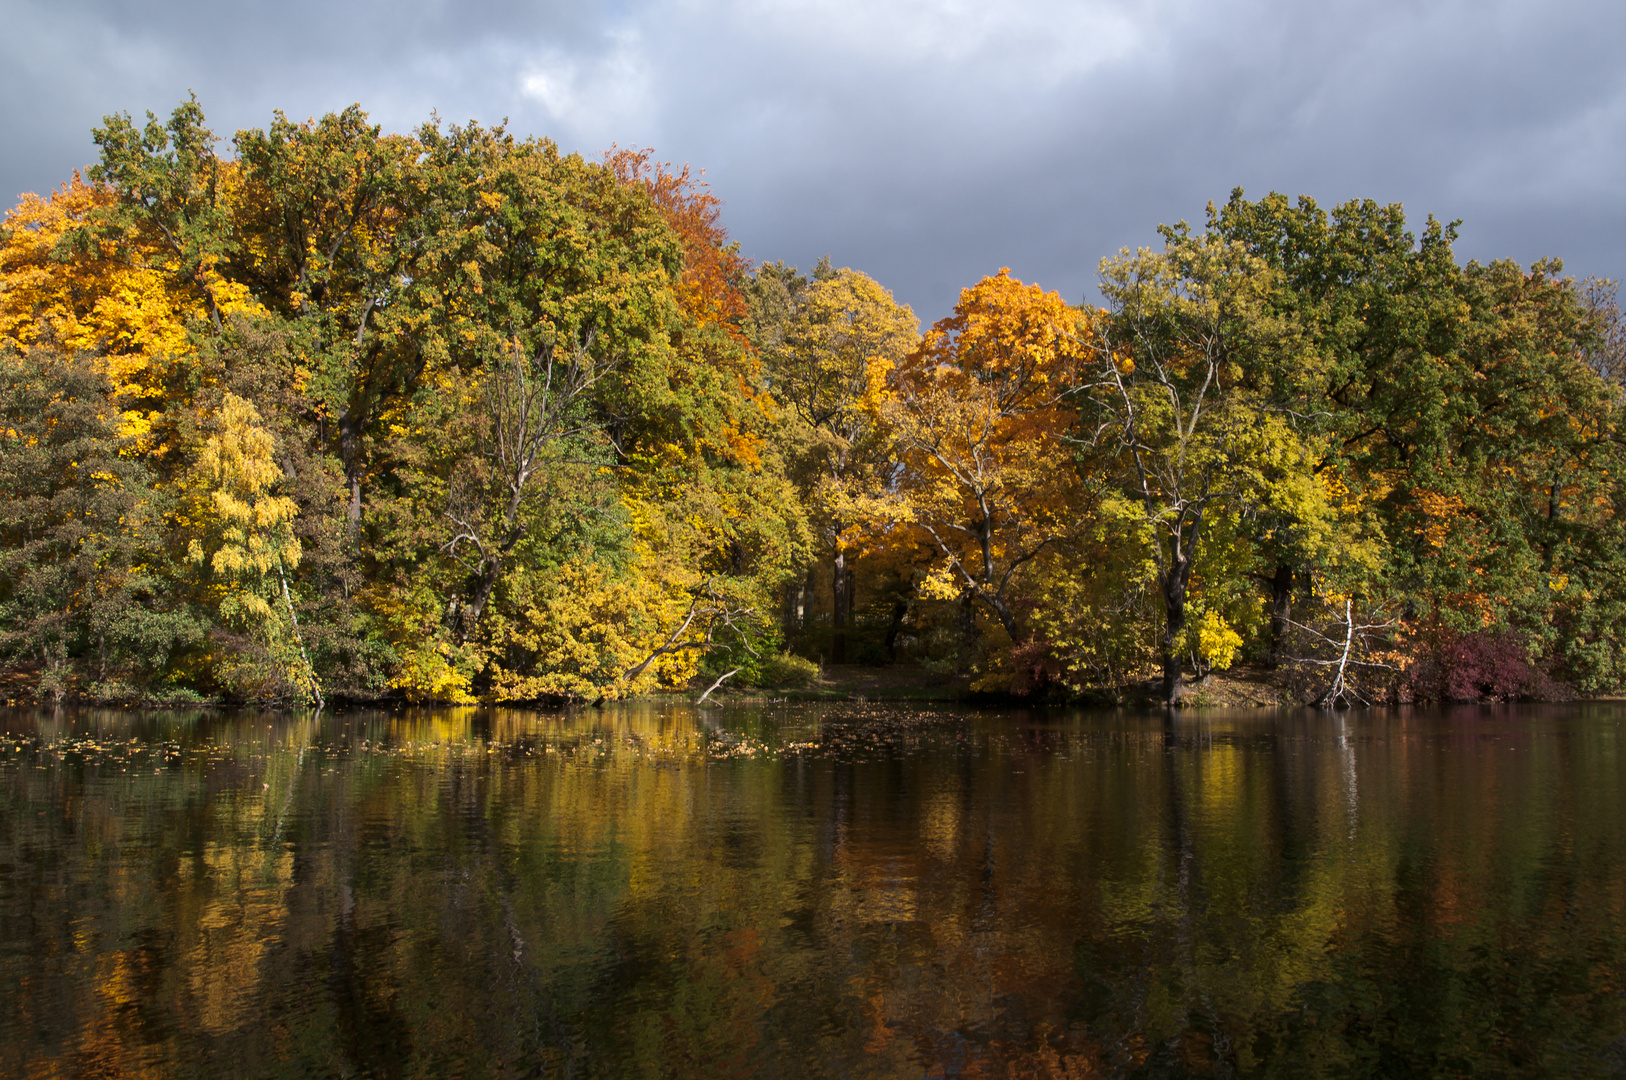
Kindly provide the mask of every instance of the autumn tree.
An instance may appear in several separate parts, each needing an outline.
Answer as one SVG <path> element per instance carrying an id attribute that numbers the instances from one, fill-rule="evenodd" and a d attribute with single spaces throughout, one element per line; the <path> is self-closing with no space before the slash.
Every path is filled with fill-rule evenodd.
<path id="1" fill-rule="evenodd" d="M 821 550 L 831 574 L 831 659 L 838 664 L 847 661 L 847 626 L 854 601 L 852 562 L 866 525 L 859 504 L 884 484 L 888 460 L 885 442 L 877 438 L 873 414 L 863 406 L 871 363 L 897 364 L 918 342 L 918 323 L 908 307 L 897 303 L 889 292 L 866 275 L 848 268 L 837 269 L 822 259 L 809 283 L 778 266 L 759 276 L 753 299 L 757 300 L 757 331 L 770 393 L 791 412 L 786 437 L 797 444 L 790 465 L 819 534 Z"/>
<path id="2" fill-rule="evenodd" d="M 571 483 L 592 486 L 592 474 L 610 462 L 603 438 L 588 408 L 595 385 L 614 370 L 616 357 L 595 356 L 589 342 L 543 347 L 535 356 L 517 355 L 492 362 L 484 378 L 475 451 L 451 478 L 445 515 L 452 532 L 443 549 L 468 570 L 468 582 L 449 606 L 448 620 L 459 643 L 474 631 L 516 545 L 536 527 L 538 504 L 566 503 L 555 531 L 583 509 L 579 499 L 573 507 L 562 498 Z"/>
<path id="3" fill-rule="evenodd" d="M 383 135 L 356 105 L 317 120 L 294 124 L 279 112 L 267 129 L 245 129 L 234 136 L 241 182 L 230 207 L 235 241 L 228 270 L 297 333 L 301 342 L 303 378 L 317 441 L 331 445 L 341 460 L 349 493 L 348 520 L 352 532 L 360 525 L 369 429 L 388 402 L 408 392 L 434 341 L 415 297 L 439 284 L 417 264 L 427 253 L 420 217 L 432 195 L 419 159 L 422 143 L 412 136 Z"/>
<path id="4" fill-rule="evenodd" d="M 756 358 L 739 327 L 744 263 L 722 229 L 715 198 L 688 175 L 634 162 L 599 165 L 496 129 L 429 124 L 406 136 L 384 135 L 357 107 L 299 124 L 279 114 L 268 128 L 238 132 L 235 158 L 224 157 L 195 100 L 186 102 L 165 122 L 111 115 L 96 132 L 102 154 L 87 183 L 26 206 L 5 238 L 4 332 L 33 341 L 42 325 L 124 366 L 150 441 L 170 456 L 161 482 L 181 490 L 208 454 L 230 400 L 256 410 L 293 508 L 284 522 L 307 558 L 279 561 L 289 585 L 287 616 L 305 615 L 313 663 L 396 664 L 399 686 L 452 688 L 536 659 L 514 643 L 566 554 L 646 590 L 648 649 L 661 648 L 699 594 L 771 589 L 805 544 L 805 530 L 768 441 L 773 421 L 756 400 Z M 462 655 L 464 683 L 448 679 L 448 651 Z M 664 655 L 690 662 L 700 650 L 687 644 Z M 138 287 L 159 300 L 130 313 Z M 459 558 L 483 544 L 475 574 Z M 495 596 L 504 615 L 483 632 Z M 179 523 L 201 541 L 203 518 Z M 548 520 L 587 527 L 549 532 Z M 594 372 L 584 387 L 566 370 Z M 579 565 L 572 580 L 599 579 Z M 674 679 L 682 664 L 656 665 Z"/>
<path id="5" fill-rule="evenodd" d="M 729 612 L 716 645 L 706 649 L 708 669 L 754 678 L 761 674 L 760 658 L 777 649 L 781 635 L 773 617 L 773 602 L 806 562 L 810 540 L 804 501 L 796 497 L 787 474 L 795 457 L 785 440 L 785 414 L 764 390 L 763 358 L 751 328 L 751 267 L 721 222 L 721 201 L 695 170 L 658 161 L 649 150 L 620 150 L 606 156 L 621 182 L 644 189 L 681 243 L 684 263 L 674 291 L 683 320 L 670 335 L 673 346 L 670 380 L 678 396 L 670 412 L 686 419 L 683 428 L 663 437 L 659 453 L 646 442 L 645 458 L 651 465 L 629 494 L 634 516 L 643 521 L 651 552 L 670 562 L 679 546 L 689 553 L 679 560 L 701 574 L 667 574 L 670 581 L 684 580 L 685 612 L 706 610 L 712 619 Z M 657 501 L 654 484 L 665 494 Z"/>
<path id="6" fill-rule="evenodd" d="M 1408 231 L 1402 207 L 1358 199 L 1328 212 L 1306 197 L 1293 203 L 1277 193 L 1250 203 L 1239 189 L 1222 208 L 1210 208 L 1208 234 L 1240 245 L 1277 275 L 1276 284 L 1261 300 L 1275 317 L 1291 320 L 1301 334 L 1299 373 L 1306 393 L 1299 411 L 1299 427 L 1319 430 L 1327 441 L 1315 470 L 1341 510 L 1341 531 L 1377 541 L 1385 562 L 1418 535 L 1415 522 L 1401 524 L 1394 516 L 1406 506 L 1449 506 L 1454 482 L 1423 477 L 1450 463 L 1450 416 L 1467 402 L 1471 376 L 1457 358 L 1466 312 L 1460 293 L 1461 273 L 1450 251 L 1455 228 L 1430 219 L 1420 238 Z M 1319 565 L 1316 550 L 1298 541 L 1305 531 L 1290 519 L 1273 531 L 1267 553 L 1275 650 L 1283 640 L 1281 615 L 1291 610 L 1291 593 L 1313 593 L 1317 577 L 1344 578 L 1331 592 L 1358 586 L 1331 566 Z M 1390 565 L 1380 577 L 1393 578 L 1398 568 Z M 1371 557 L 1358 562 L 1370 572 Z"/>
<path id="7" fill-rule="evenodd" d="M 953 314 L 933 325 L 918 348 L 897 363 L 880 357 L 870 363 L 867 407 L 894 452 L 899 467 L 870 513 L 919 537 L 936 555 L 924 588 L 928 595 L 958 600 L 968 633 L 979 611 L 993 620 L 1013 642 L 1021 633 L 1012 591 L 1020 570 L 1079 528 L 1087 511 L 1081 475 L 1069 465 L 1072 454 L 1067 439 L 1078 421 L 1076 393 L 1096 348 L 1096 317 L 1002 271 L 963 291 Z"/>
<path id="8" fill-rule="evenodd" d="M 1108 328 L 1087 380 L 1087 407 L 1080 434 L 1111 480 L 1113 504 L 1106 512 L 1120 514 L 1133 507 L 1155 562 L 1162 612 L 1161 644 L 1162 694 L 1171 703 L 1182 695 L 1183 657 L 1190 643 L 1188 595 L 1210 534 L 1222 517 L 1235 518 L 1265 504 L 1290 504 L 1301 522 L 1326 516 L 1324 493 L 1314 479 L 1317 448 L 1303 437 L 1293 408 L 1300 381 L 1312 377 L 1296 347 L 1294 327 L 1266 304 L 1275 279 L 1267 266 L 1239 245 L 1177 227 L 1164 227 L 1165 250 L 1126 252 L 1102 262 L 1102 290 L 1112 306 Z"/>
<path id="9" fill-rule="evenodd" d="M 163 507 L 152 489 L 150 471 L 135 453 L 133 441 L 120 433 L 119 398 L 106 372 L 90 359 L 38 346 L 25 351 L 0 350 L 0 663 L 29 672 L 37 695 L 58 699 L 68 694 L 120 698 L 135 696 L 144 679 L 166 674 L 172 654 L 197 640 L 198 628 L 162 573 Z"/>
<path id="10" fill-rule="evenodd" d="M 101 160 L 89 170 L 89 180 L 113 189 L 119 196 L 95 217 L 95 227 L 84 240 L 140 238 L 161 254 L 155 268 L 161 268 L 200 300 L 217 333 L 227 312 L 244 301 L 246 288 L 225 278 L 222 267 L 232 246 L 227 207 L 228 190 L 235 181 L 235 168 L 218 156 L 215 137 L 194 97 L 178 106 L 164 125 L 149 111 L 146 125 L 138 129 L 128 114 L 110 115 L 92 134 L 102 151 Z"/>
<path id="11" fill-rule="evenodd" d="M 242 628 L 265 646 L 278 669 L 273 675 L 296 687 L 320 709 L 324 699 L 301 635 L 289 578 L 301 561 L 302 548 L 292 526 L 298 509 L 294 500 L 277 491 L 284 474 L 275 460 L 275 440 L 252 403 L 227 392 L 197 461 L 199 496 L 193 514 L 197 533 L 188 542 L 187 561 L 206 568 L 213 582 L 212 597 L 221 617 L 229 624 Z"/>
<path id="12" fill-rule="evenodd" d="M 1298 326 L 1314 393 L 1302 411 L 1327 438 L 1316 470 L 1340 508 L 1341 528 L 1364 535 L 1365 557 L 1343 567 L 1320 565 L 1305 551 L 1280 550 L 1277 575 L 1324 583 L 1327 631 L 1347 623 L 1340 594 L 1365 595 L 1365 625 L 1386 621 L 1383 611 L 1408 610 L 1413 627 L 1432 624 L 1428 639 L 1507 631 L 1530 634 L 1532 648 L 1592 657 L 1584 662 L 1560 661 L 1582 683 L 1594 686 L 1599 664 L 1612 671 L 1614 631 L 1604 630 L 1594 617 L 1611 607 L 1595 580 L 1596 557 L 1571 563 L 1564 555 L 1608 533 L 1613 513 L 1609 489 L 1614 404 L 1594 373 L 1608 333 L 1556 262 L 1540 262 L 1526 271 L 1508 263 L 1458 265 L 1451 250 L 1456 228 L 1430 219 L 1418 236 L 1408 231 L 1402 207 L 1358 199 L 1327 212 L 1305 197 L 1293 203 L 1276 193 L 1251 203 L 1237 190 L 1225 206 L 1210 211 L 1209 234 L 1243 245 L 1280 277 L 1266 303 Z M 1589 580 L 1586 618 L 1564 615 L 1572 565 Z M 1585 646 L 1557 626 L 1585 623 Z"/>

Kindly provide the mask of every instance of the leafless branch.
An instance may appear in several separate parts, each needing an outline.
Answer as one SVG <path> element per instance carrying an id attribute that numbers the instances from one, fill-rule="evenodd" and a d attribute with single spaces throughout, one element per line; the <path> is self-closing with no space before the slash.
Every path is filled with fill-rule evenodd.
<path id="1" fill-rule="evenodd" d="M 661 657 L 696 649 L 704 649 L 713 644 L 716 631 L 721 627 L 736 628 L 741 621 L 756 613 L 752 607 L 731 602 L 717 592 L 713 579 L 708 579 L 695 592 L 682 620 L 666 639 L 643 659 L 624 673 L 622 679 L 629 682 L 637 678 Z M 699 638 L 683 639 L 698 622 L 703 628 L 703 634 Z M 755 652 L 746 646 L 748 652 Z"/>

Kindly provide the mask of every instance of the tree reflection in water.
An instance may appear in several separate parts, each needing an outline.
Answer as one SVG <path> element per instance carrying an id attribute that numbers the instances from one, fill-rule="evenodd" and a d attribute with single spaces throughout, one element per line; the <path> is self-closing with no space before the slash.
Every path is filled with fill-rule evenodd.
<path id="1" fill-rule="evenodd" d="M 907 710 L 865 705 L 710 709 L 655 705 L 556 713 L 460 711 L 306 717 L 98 712 L 10 713 L 1 720 L 0 1073 L 22 1076 L 767 1076 L 1618 1075 L 1626 1070 L 1626 777 L 1619 705 L 1394 712 L 1140 715 Z"/>

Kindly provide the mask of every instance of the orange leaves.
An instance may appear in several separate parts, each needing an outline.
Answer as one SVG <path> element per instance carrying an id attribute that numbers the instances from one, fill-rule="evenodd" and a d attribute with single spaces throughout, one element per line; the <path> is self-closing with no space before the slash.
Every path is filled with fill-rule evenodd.
<path id="1" fill-rule="evenodd" d="M 890 377 L 880 369 L 871 373 L 872 396 L 884 377 L 890 393 L 908 401 L 920 420 L 956 413 L 953 454 L 978 456 L 1004 443 L 1049 442 L 1075 419 L 1069 399 L 1091 354 L 1092 321 L 1089 314 L 1071 307 L 1056 293 L 1021 283 L 1004 270 L 963 291 L 954 315 L 936 323 L 913 354 L 903 360 Z M 931 439 L 940 452 L 949 448 L 939 437 Z M 1030 456 L 1033 446 L 1018 453 Z"/>
<path id="2" fill-rule="evenodd" d="M 765 438 L 757 433 L 741 429 L 736 424 L 725 427 L 722 433 L 731 453 L 731 460 L 749 468 L 758 469 L 762 466 L 761 453 L 766 444 Z"/>
<path id="3" fill-rule="evenodd" d="M 1455 532 L 1460 519 L 1469 512 L 1464 500 L 1454 495 L 1447 495 L 1419 488 L 1415 493 L 1418 506 L 1423 519 L 1416 529 L 1418 533 L 1431 548 L 1438 550 L 1444 548 Z"/>
<path id="4" fill-rule="evenodd" d="M 1012 573 L 1081 525 L 1082 486 L 1062 440 L 1077 418 L 1070 401 L 1095 350 L 1092 319 L 1054 294 L 1022 283 L 1003 270 L 964 291 L 953 315 L 936 323 L 918 348 L 894 367 L 885 359 L 871 362 L 868 405 L 891 440 L 901 466 L 891 520 L 912 530 L 939 556 L 928 577 L 940 594 L 954 589 L 983 601 L 1013 637 Z"/>
<path id="5" fill-rule="evenodd" d="M 674 172 L 670 163 L 652 161 L 653 150 L 647 149 L 614 149 L 606 154 L 606 162 L 622 184 L 643 184 L 668 223 L 679 236 L 684 247 L 684 272 L 676 290 L 685 311 L 698 323 L 734 326 L 746 314 L 746 305 L 739 283 L 750 268 L 749 261 L 738 254 L 737 245 L 731 244 L 720 216 L 721 201 L 686 165 Z"/>
<path id="6" fill-rule="evenodd" d="M 1085 344 L 1092 332 L 1090 315 L 1068 305 L 1056 292 L 1046 293 L 1037 286 L 1022 284 L 1006 268 L 963 291 L 954 315 L 937 322 L 905 366 L 924 376 L 983 386 L 992 394 L 991 403 L 1000 414 L 1010 416 L 1056 405 L 1076 382 L 1090 352 Z"/>

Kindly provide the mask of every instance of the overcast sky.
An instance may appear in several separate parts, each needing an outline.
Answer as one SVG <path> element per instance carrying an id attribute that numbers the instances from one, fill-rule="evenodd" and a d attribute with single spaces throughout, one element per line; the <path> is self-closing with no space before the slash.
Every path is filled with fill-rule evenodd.
<path id="1" fill-rule="evenodd" d="M 387 129 L 410 129 L 436 111 L 447 120 L 501 121 L 593 155 L 612 144 L 654 146 L 660 157 L 704 169 L 747 256 L 808 266 L 821 254 L 874 275 L 927 320 L 946 314 L 960 288 L 1003 266 L 1072 300 L 1093 299 L 1098 260 L 1122 247 L 1154 243 L 1157 223 L 1201 217 L 1233 188 L 1312 195 L 1325 206 L 1358 196 L 1405 204 L 1410 220 L 1462 218 L 1459 258 L 1561 256 L 1576 276 L 1626 277 L 1626 4 L 1618 0 L 1174 0 L 1054 2 L 1047 0 L 575 0 L 282 0 L 0 0 L 0 198 L 49 189 L 95 156 L 88 131 L 109 111 L 166 113 L 194 89 L 217 133 L 266 124 L 277 107 L 299 119 L 359 102 Z"/>

